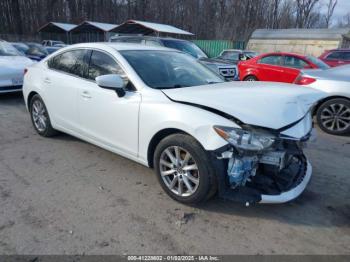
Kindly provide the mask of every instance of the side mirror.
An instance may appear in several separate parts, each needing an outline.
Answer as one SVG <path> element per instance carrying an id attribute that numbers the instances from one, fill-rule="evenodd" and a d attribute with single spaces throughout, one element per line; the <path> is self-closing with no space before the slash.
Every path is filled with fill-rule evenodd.
<path id="1" fill-rule="evenodd" d="M 104 75 L 100 76 L 95 79 L 98 86 L 105 89 L 113 90 L 117 93 L 118 97 L 122 97 L 125 96 L 126 93 L 124 88 L 125 86 L 123 79 L 118 75 L 116 74 L 110 74 L 108 75 Z"/>

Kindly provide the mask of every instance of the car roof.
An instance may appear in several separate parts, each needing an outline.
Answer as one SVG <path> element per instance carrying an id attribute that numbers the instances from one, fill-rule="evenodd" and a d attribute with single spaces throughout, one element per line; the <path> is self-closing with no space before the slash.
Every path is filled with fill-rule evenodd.
<path id="1" fill-rule="evenodd" d="M 66 50 L 74 48 L 105 48 L 107 47 L 112 48 L 118 51 L 123 51 L 130 50 L 128 51 L 135 50 L 143 50 L 148 51 L 146 50 L 161 51 L 176 51 L 176 50 L 164 47 L 158 46 L 150 46 L 138 44 L 130 43 L 124 43 L 106 42 L 103 42 L 99 43 L 88 43 L 78 44 L 72 45 L 66 48 Z"/>
<path id="2" fill-rule="evenodd" d="M 277 55 L 288 56 L 286 55 L 290 56 L 293 56 L 301 58 L 305 58 L 308 56 L 299 54 L 287 52 L 272 52 L 270 53 L 264 53 L 259 56 L 259 57 L 263 57 L 273 55 Z"/>

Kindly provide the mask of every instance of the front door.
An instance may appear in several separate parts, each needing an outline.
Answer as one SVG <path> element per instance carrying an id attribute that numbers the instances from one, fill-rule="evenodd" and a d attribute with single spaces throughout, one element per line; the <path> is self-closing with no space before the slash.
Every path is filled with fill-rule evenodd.
<path id="1" fill-rule="evenodd" d="M 79 88 L 78 95 L 78 104 L 79 118 L 84 135 L 93 140 L 119 153 L 137 157 L 138 147 L 138 124 L 139 110 L 141 99 L 141 95 L 136 91 L 131 88 L 127 89 L 125 97 L 119 97 L 115 91 L 102 88 L 95 83 L 95 78 L 102 75 L 115 74 L 121 75 L 127 84 L 128 80 L 126 76 L 120 67 L 115 58 L 109 54 L 99 51 L 94 50 L 91 55 L 86 83 Z M 130 82 L 127 87 L 131 86 Z"/>

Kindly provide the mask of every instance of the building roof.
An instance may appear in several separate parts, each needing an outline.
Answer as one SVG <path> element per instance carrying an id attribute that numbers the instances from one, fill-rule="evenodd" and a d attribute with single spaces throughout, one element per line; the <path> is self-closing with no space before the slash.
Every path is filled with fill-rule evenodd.
<path id="1" fill-rule="evenodd" d="M 78 25 L 66 23 L 52 22 L 50 22 L 39 28 L 38 32 L 56 32 L 63 31 L 68 32 L 70 31 Z"/>
<path id="2" fill-rule="evenodd" d="M 75 32 L 79 31 L 82 32 L 94 30 L 106 32 L 108 32 L 116 28 L 119 25 L 114 24 L 104 23 L 88 21 L 84 21 L 74 28 L 71 30 Z"/>
<path id="3" fill-rule="evenodd" d="M 350 28 L 343 28 L 339 29 L 258 29 L 253 32 L 251 39 L 308 39 L 313 40 L 311 39 L 328 40 L 341 40 L 344 35 L 350 33 Z"/>
<path id="4" fill-rule="evenodd" d="M 125 34 L 142 34 L 147 35 L 151 34 L 155 32 L 160 33 L 176 34 L 187 35 L 195 35 L 191 33 L 175 27 L 170 25 L 155 23 L 142 21 L 134 20 L 129 20 L 112 30 L 113 32 Z"/>

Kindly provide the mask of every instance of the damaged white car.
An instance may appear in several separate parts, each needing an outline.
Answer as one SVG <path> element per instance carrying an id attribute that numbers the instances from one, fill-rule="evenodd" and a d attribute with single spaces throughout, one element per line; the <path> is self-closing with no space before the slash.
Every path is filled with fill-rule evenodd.
<path id="1" fill-rule="evenodd" d="M 155 169 L 161 185 L 170 196 L 180 202 L 191 204 L 206 200 L 218 193 L 220 197 L 249 203 L 280 203 L 289 201 L 300 195 L 310 180 L 312 168 L 303 152 L 303 145 L 310 138 L 312 129 L 311 107 L 320 99 L 324 97 L 323 93 L 310 89 L 275 83 L 237 83 L 227 82 L 191 57 L 178 51 L 164 48 L 127 44 L 98 43 L 75 45 L 62 49 L 28 69 L 24 81 L 24 97 L 36 131 L 43 136 L 52 136 L 58 131 L 67 133 Z"/>

